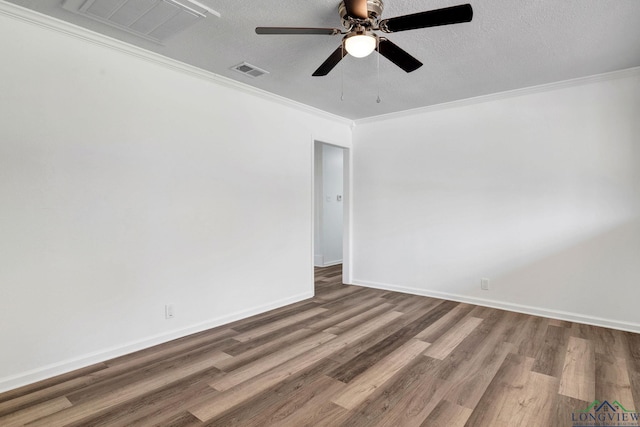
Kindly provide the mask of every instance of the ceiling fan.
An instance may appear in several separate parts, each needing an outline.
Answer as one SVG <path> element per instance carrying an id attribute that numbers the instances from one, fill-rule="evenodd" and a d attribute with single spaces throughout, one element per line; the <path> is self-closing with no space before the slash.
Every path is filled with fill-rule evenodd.
<path id="1" fill-rule="evenodd" d="M 389 33 L 445 25 L 467 22 L 471 21 L 473 14 L 471 4 L 466 4 L 385 19 L 380 19 L 384 6 L 382 0 L 344 0 L 340 3 L 339 12 L 344 30 L 337 28 L 287 27 L 258 27 L 254 30 L 260 35 L 344 35 L 341 45 L 335 50 L 313 74 L 313 76 L 326 76 L 341 60 L 348 53 L 355 57 L 365 57 L 375 50 L 408 73 L 417 69 L 424 64 L 393 43 L 385 37 L 378 36 L 374 31 Z"/>

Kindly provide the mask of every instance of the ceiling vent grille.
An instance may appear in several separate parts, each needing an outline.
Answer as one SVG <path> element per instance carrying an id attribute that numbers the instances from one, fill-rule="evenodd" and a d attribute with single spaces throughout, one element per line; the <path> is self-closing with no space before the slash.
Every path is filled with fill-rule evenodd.
<path id="1" fill-rule="evenodd" d="M 253 78 L 259 77 L 269 73 L 268 71 L 261 69 L 255 66 L 245 62 L 239 64 L 230 68 L 233 70 Z"/>
<path id="2" fill-rule="evenodd" d="M 193 25 L 210 14 L 221 16 L 217 12 L 194 0 L 65 0 L 63 8 L 87 17 L 107 24 L 159 43 Z"/>

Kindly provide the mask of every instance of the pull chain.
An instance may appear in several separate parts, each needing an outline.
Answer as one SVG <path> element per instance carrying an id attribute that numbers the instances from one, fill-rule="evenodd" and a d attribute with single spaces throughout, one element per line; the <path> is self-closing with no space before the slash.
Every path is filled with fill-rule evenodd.
<path id="1" fill-rule="evenodd" d="M 340 67 L 341 73 L 341 98 L 340 96 L 341 101 L 344 101 L 344 61 L 341 61 Z M 343 59 L 344 57 L 344 41 L 341 45 L 341 53 Z"/>
<path id="2" fill-rule="evenodd" d="M 376 38 L 377 48 L 378 53 L 377 58 L 377 97 L 376 102 L 379 103 L 381 102 L 380 93 L 380 66 L 379 68 L 380 62 L 380 47 L 379 40 L 380 39 Z"/>

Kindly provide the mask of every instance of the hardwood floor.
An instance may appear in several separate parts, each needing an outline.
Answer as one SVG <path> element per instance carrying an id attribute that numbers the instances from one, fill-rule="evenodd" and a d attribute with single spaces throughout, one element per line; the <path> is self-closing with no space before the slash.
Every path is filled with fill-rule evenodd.
<path id="1" fill-rule="evenodd" d="M 0 395 L 0 426 L 228 426 L 488 426 L 638 425 L 638 421 L 626 424 L 586 424 L 590 417 L 603 413 L 634 419 L 640 407 L 640 335 L 442 300 L 351 286 L 341 284 L 341 266 L 316 269 L 316 297 L 308 300 L 18 389 Z M 612 407 L 598 405 L 585 412 L 594 401 L 613 403 Z"/>

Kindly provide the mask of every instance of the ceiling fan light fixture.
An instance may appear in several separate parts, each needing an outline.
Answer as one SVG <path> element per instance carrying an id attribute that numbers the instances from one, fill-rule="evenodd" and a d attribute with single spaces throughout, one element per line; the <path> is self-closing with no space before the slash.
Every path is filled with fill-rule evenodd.
<path id="1" fill-rule="evenodd" d="M 358 58 L 362 58 L 367 56 L 375 50 L 377 43 L 376 36 L 371 33 L 365 32 L 358 32 L 347 36 L 344 41 L 344 46 L 347 52 L 352 56 Z"/>
<path id="2" fill-rule="evenodd" d="M 333 36 L 346 34 L 342 39 L 340 46 L 313 72 L 312 76 L 326 76 L 344 57 L 347 53 L 354 57 L 363 58 L 370 54 L 375 50 L 407 73 L 413 72 L 422 66 L 421 62 L 385 37 L 380 37 L 374 32 L 379 31 L 390 33 L 468 22 L 472 20 L 473 10 L 471 4 L 465 4 L 399 16 L 381 20 L 381 15 L 384 8 L 383 0 L 341 0 L 338 10 L 344 29 L 308 27 L 256 27 L 255 32 L 259 34 L 271 35 L 304 34 Z"/>

